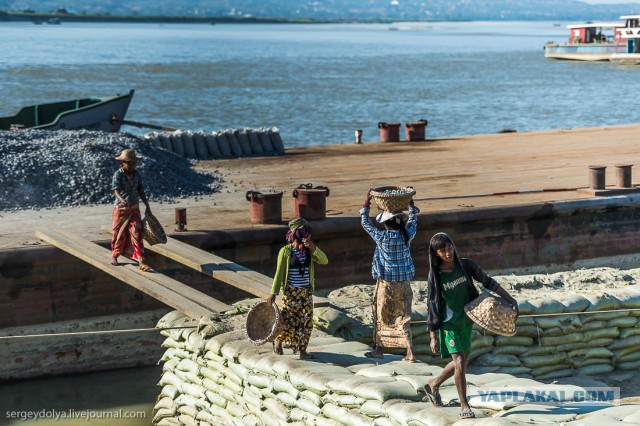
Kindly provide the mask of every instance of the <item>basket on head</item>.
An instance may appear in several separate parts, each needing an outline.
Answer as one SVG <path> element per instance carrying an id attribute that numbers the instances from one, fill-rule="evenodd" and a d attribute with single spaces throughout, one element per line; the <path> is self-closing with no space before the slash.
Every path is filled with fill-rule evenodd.
<path id="1" fill-rule="evenodd" d="M 468 317 L 472 319 L 475 323 L 488 330 L 496 334 L 504 336 L 513 336 L 516 332 L 516 311 L 506 300 L 486 293 L 481 293 L 480 296 L 465 305 L 464 309 Z"/>
<path id="2" fill-rule="evenodd" d="M 145 212 L 145 216 L 143 220 L 143 237 L 146 242 L 150 245 L 158 244 L 159 243 L 163 244 L 167 242 L 166 234 L 162 226 L 156 217 L 149 213 Z"/>
<path id="3" fill-rule="evenodd" d="M 257 346 L 269 342 L 273 342 L 281 330 L 281 317 L 279 308 L 275 303 L 270 304 L 265 300 L 261 300 L 252 307 L 248 313 L 246 327 L 247 336 L 252 343 Z"/>
<path id="4" fill-rule="evenodd" d="M 385 187 L 373 188 L 370 193 L 373 199 L 380 210 L 384 210 L 392 212 L 408 210 L 410 201 L 416 192 L 412 187 L 383 186 Z"/>

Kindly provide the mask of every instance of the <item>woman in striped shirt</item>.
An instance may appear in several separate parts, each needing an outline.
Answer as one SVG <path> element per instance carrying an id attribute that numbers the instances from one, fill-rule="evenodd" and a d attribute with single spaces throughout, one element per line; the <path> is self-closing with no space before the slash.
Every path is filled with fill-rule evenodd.
<path id="1" fill-rule="evenodd" d="M 289 243 L 280 250 L 270 298 L 266 299 L 268 303 L 274 303 L 277 294 L 283 291 L 282 320 L 284 327 L 273 343 L 274 353 L 283 355 L 282 343 L 287 344 L 295 353 L 299 353 L 300 359 L 309 359 L 314 357 L 306 352 L 313 326 L 313 302 L 312 295 L 315 287 L 314 272 L 314 262 L 320 264 L 327 264 L 328 260 L 326 256 L 315 244 L 311 239 L 311 228 L 305 218 L 297 218 L 288 223 L 290 230 L 286 233 L 286 238 Z"/>

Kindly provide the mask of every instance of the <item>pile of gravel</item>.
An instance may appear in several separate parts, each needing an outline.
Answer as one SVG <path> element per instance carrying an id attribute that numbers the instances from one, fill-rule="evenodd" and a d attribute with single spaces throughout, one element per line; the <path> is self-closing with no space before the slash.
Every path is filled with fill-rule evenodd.
<path id="1" fill-rule="evenodd" d="M 146 194 L 151 202 L 170 201 L 174 199 L 214 193 L 220 190 L 221 177 L 198 172 L 193 169 L 191 161 L 166 150 L 158 148 L 131 134 L 81 130 L 22 130 L 18 131 L 0 131 L 0 211 L 114 203 L 114 196 L 111 187 L 112 176 L 119 166 L 114 158 L 124 149 L 132 149 L 143 158 L 138 164 L 137 170 L 142 174 Z"/>

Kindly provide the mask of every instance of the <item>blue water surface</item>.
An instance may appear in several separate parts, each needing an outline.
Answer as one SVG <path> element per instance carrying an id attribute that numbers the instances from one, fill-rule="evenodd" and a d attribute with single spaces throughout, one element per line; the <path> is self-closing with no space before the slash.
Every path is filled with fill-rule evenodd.
<path id="1" fill-rule="evenodd" d="M 564 23 L 538 22 L 459 22 L 376 24 L 95 24 L 66 22 L 58 26 L 0 22 L 0 42 L 4 56 L 0 69 L 0 115 L 13 115 L 21 106 L 89 96 L 106 96 L 137 89 L 127 119 L 192 130 L 216 130 L 228 128 L 278 126 L 287 147 L 354 142 L 354 129 L 363 129 L 365 141 L 378 140 L 377 122 L 429 121 L 427 136 L 437 137 L 491 133 L 507 128 L 524 131 L 616 125 L 637 123 L 639 111 L 635 93 L 640 67 L 548 60 L 543 57 L 543 44 L 548 41 L 564 41 L 569 35 Z M 122 129 L 138 134 L 150 131 L 126 126 Z"/>

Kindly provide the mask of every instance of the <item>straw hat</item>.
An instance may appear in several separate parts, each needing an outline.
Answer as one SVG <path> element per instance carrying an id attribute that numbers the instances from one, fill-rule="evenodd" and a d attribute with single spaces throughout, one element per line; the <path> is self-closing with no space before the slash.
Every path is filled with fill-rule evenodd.
<path id="1" fill-rule="evenodd" d="M 128 162 L 135 162 L 141 159 L 142 157 L 137 156 L 135 152 L 132 150 L 128 149 L 124 149 L 119 156 L 115 157 L 116 160 Z"/>
<path id="2" fill-rule="evenodd" d="M 493 333 L 505 336 L 513 336 L 516 332 L 516 312 L 510 304 L 502 298 L 496 297 L 487 293 L 481 293 L 479 297 L 468 303 L 463 307 L 467 315 L 477 324 Z"/>
<path id="3" fill-rule="evenodd" d="M 265 300 L 261 300 L 252 307 L 248 313 L 246 326 L 247 336 L 252 343 L 257 346 L 275 340 L 281 329 L 281 317 L 279 308 L 275 303 L 270 304 Z"/>

